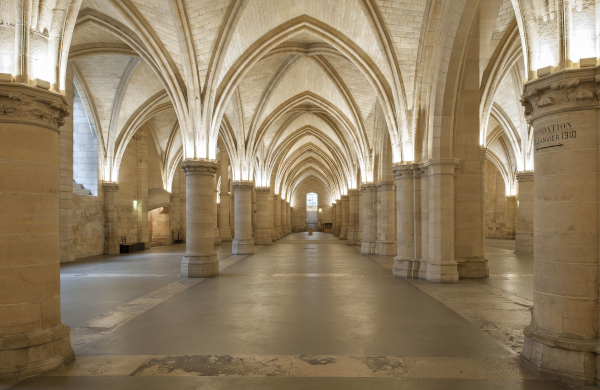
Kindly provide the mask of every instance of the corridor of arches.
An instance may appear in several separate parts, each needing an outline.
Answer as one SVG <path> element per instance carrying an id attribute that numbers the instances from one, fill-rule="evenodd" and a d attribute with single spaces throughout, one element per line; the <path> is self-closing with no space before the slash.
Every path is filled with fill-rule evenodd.
<path id="1" fill-rule="evenodd" d="M 264 378 L 275 377 L 272 387 L 308 386 L 318 376 L 338 378 L 337 388 L 366 387 L 413 386 L 401 380 L 418 379 L 420 388 L 488 388 L 593 386 L 600 382 L 600 194 L 599 190 L 600 7 L 594 0 L 0 0 L 0 271 L 0 381 L 22 386 L 112 387 L 146 386 L 185 387 L 186 383 L 169 382 L 168 374 L 187 372 L 214 380 L 223 372 Z M 249 383 L 228 378 L 212 387 L 249 387 Z M 156 379 L 122 378 L 155 372 Z M 262 365 L 284 371 L 251 371 Z"/>

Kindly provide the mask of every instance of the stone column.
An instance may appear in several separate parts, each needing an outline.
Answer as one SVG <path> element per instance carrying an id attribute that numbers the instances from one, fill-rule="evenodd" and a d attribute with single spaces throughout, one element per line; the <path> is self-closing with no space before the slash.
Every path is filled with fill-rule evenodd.
<path id="1" fill-rule="evenodd" d="M 282 237 L 283 237 L 287 236 L 286 217 L 285 204 L 285 200 L 281 199 L 280 200 L 280 225 Z"/>
<path id="2" fill-rule="evenodd" d="M 396 178 L 397 198 L 396 206 L 397 222 L 397 254 L 394 260 L 393 273 L 395 277 L 412 278 L 413 272 L 413 261 L 415 257 L 414 238 L 414 224 L 415 220 L 414 209 L 414 171 L 417 167 L 413 164 L 400 164 L 394 166 L 392 170 Z"/>
<path id="3" fill-rule="evenodd" d="M 352 189 L 348 191 L 349 200 L 348 207 L 348 232 L 347 245 L 357 245 L 357 237 L 356 237 L 358 221 L 358 190 Z"/>
<path id="4" fill-rule="evenodd" d="M 363 203 L 363 193 L 361 189 L 358 189 L 358 199 L 357 204 L 358 216 L 357 223 L 356 238 L 355 245 L 362 246 L 362 243 L 364 235 L 364 219 L 363 215 L 364 211 Z"/>
<path id="5" fill-rule="evenodd" d="M 282 238 L 281 229 L 281 204 L 279 195 L 275 194 L 273 196 L 274 224 L 274 230 L 278 240 Z"/>
<path id="6" fill-rule="evenodd" d="M 427 281 L 438 283 L 458 283 L 458 271 L 457 264 L 454 258 L 454 186 L 455 172 L 459 165 L 458 159 L 444 159 L 442 160 L 431 160 L 427 161 L 428 170 L 429 220 L 428 224 L 429 230 L 429 260 L 426 266 L 425 274 Z M 423 261 L 419 267 L 424 268 Z"/>
<path id="7" fill-rule="evenodd" d="M 218 226 L 218 205 L 217 201 L 218 197 L 217 181 L 216 174 L 214 178 L 213 193 L 213 197 L 212 204 L 214 209 L 213 212 L 213 223 L 214 241 L 214 245 L 220 245 L 221 241 L 220 236 L 220 232 Z"/>
<path id="8" fill-rule="evenodd" d="M 557 72 L 526 84 L 522 100 L 528 122 L 533 127 L 535 176 L 534 197 L 534 246 L 533 309 L 531 323 L 525 330 L 525 340 L 521 356 L 524 362 L 539 373 L 578 384 L 593 385 L 600 374 L 596 362 L 600 348 L 598 344 L 599 308 L 599 212 L 599 115 L 597 94 L 599 87 L 596 80 L 600 80 L 598 68 L 581 68 Z"/>
<path id="9" fill-rule="evenodd" d="M 232 241 L 235 236 L 235 194 L 233 190 L 233 188 L 231 188 L 230 195 L 230 205 L 229 209 L 230 219 L 229 224 L 230 222 L 230 230 L 232 237 Z"/>
<path id="10" fill-rule="evenodd" d="M 517 205 L 517 196 L 506 196 L 506 225 L 504 229 L 502 239 L 515 240 L 516 229 Z"/>
<path id="11" fill-rule="evenodd" d="M 420 241 L 421 247 L 419 263 L 419 268 L 416 276 L 415 274 L 414 276 L 415 264 L 413 264 L 413 278 L 426 279 L 426 273 L 429 254 L 429 206 L 428 183 L 428 170 L 426 167 L 422 167 L 418 170 L 420 178 L 416 179 L 420 182 L 421 195 L 420 208 L 420 213 L 417 214 L 421 221 L 421 239 Z"/>
<path id="12" fill-rule="evenodd" d="M 118 197 L 119 183 L 103 182 L 105 217 L 104 242 L 104 255 L 115 255 L 120 253 L 120 238 L 118 234 Z"/>
<path id="13" fill-rule="evenodd" d="M 335 224 L 336 218 L 336 204 L 334 203 L 332 203 L 332 232 L 335 236 L 335 228 L 336 222 Z"/>
<path id="14" fill-rule="evenodd" d="M 349 239 L 348 238 L 349 224 L 349 196 L 347 195 L 343 195 L 342 197 L 341 195 L 342 209 L 342 221 L 340 235 L 340 239 L 345 240 Z"/>
<path id="15" fill-rule="evenodd" d="M 214 178 L 217 168 L 217 164 L 209 161 L 189 160 L 183 160 L 182 168 L 186 176 L 186 250 L 181 265 L 181 273 L 183 278 L 201 278 L 219 275 L 219 266 L 217 256 L 214 250 L 214 216 L 215 208 L 213 204 L 214 194 Z"/>
<path id="16" fill-rule="evenodd" d="M 534 208 L 534 183 L 533 179 L 534 175 L 533 171 L 517 172 L 518 188 L 518 224 L 515 242 L 515 253 L 517 253 L 533 255 L 533 230 Z"/>
<path id="17" fill-rule="evenodd" d="M 137 148 L 138 162 L 137 167 L 138 171 L 137 196 L 137 211 L 138 215 L 137 220 L 138 232 L 137 241 L 144 243 L 146 248 L 149 248 L 148 225 L 148 135 L 146 129 L 140 129 L 137 133 Z"/>
<path id="18" fill-rule="evenodd" d="M 289 202 L 286 202 L 286 209 L 287 215 L 286 213 L 287 219 L 288 233 L 289 235 L 292 231 L 292 224 L 291 220 L 292 218 L 292 213 L 291 206 Z"/>
<path id="19" fill-rule="evenodd" d="M 232 236 L 230 224 L 230 206 L 229 185 L 228 172 L 229 160 L 227 152 L 225 148 L 221 148 L 220 153 L 219 170 L 221 175 L 220 192 L 220 202 L 218 211 L 219 225 L 219 235 L 222 242 L 232 242 Z"/>
<path id="20" fill-rule="evenodd" d="M 269 215 L 270 221 L 269 228 L 271 237 L 271 241 L 274 242 L 277 240 L 277 235 L 276 233 L 274 223 L 275 225 L 275 216 L 274 203 L 273 198 L 271 194 L 270 193 L 268 197 L 269 201 L 268 203 L 269 211 Z"/>
<path id="21" fill-rule="evenodd" d="M 341 199 L 336 200 L 336 218 L 335 231 L 336 231 L 335 235 L 340 238 L 342 227 L 343 215 L 342 217 L 343 211 L 343 207 L 341 197 L 339 198 Z"/>
<path id="22" fill-rule="evenodd" d="M 232 244 L 232 254 L 237 255 L 249 255 L 254 253 L 254 241 L 252 237 L 252 191 L 254 184 L 249 181 L 238 181 L 232 183 L 232 187 L 235 193 L 235 212 L 236 216 L 235 227 L 235 237 Z"/>
<path id="23" fill-rule="evenodd" d="M 41 374 L 74 359 L 74 353 L 70 343 L 70 328 L 61 323 L 60 281 L 59 194 L 59 127 L 63 125 L 68 112 L 65 98 L 59 94 L 17 83 L 2 83 L 0 91 L 0 104 L 2 108 L 0 120 L 0 200 L 2 207 L 0 222 L 0 381 Z"/>
<path id="24" fill-rule="evenodd" d="M 371 254 L 375 243 L 375 234 L 374 219 L 375 195 L 377 187 L 372 183 L 362 184 L 361 188 L 363 192 L 363 203 L 364 233 L 364 237 L 361 246 L 361 253 L 366 254 Z"/>
<path id="25" fill-rule="evenodd" d="M 377 184 L 377 196 L 378 206 L 375 211 L 379 210 L 376 220 L 379 238 L 375 245 L 377 249 L 373 252 L 384 256 L 397 256 L 397 250 L 396 242 L 397 234 L 397 230 L 396 226 L 397 220 L 397 206 L 396 193 L 393 182 L 381 182 Z"/>
<path id="26" fill-rule="evenodd" d="M 253 187 L 251 191 L 251 195 L 252 209 L 251 213 L 252 223 L 252 237 L 255 237 L 255 231 L 257 227 L 256 210 L 257 210 L 256 195 L 255 188 Z"/>
<path id="27" fill-rule="evenodd" d="M 270 226 L 271 221 L 269 213 L 270 193 L 270 187 L 256 187 L 256 200 L 257 212 L 256 219 L 257 227 L 255 231 L 255 237 L 254 241 L 256 245 L 272 245 Z"/>
<path id="28" fill-rule="evenodd" d="M 387 231 L 385 227 L 382 223 L 384 221 L 380 217 L 382 214 L 382 201 L 383 189 L 379 187 L 381 183 L 378 183 L 378 190 L 375 196 L 374 202 L 375 202 L 374 216 L 375 230 L 375 236 L 376 240 L 375 247 L 373 250 L 373 254 L 380 254 L 380 250 L 382 238 L 385 232 Z M 394 226 L 395 226 L 397 217 L 394 212 L 393 219 Z M 396 200 L 395 193 L 394 196 L 393 203 L 395 206 Z M 392 185 L 387 187 L 393 188 L 393 182 Z M 396 249 L 394 244 L 394 246 L 394 252 Z M 387 216 L 390 213 L 386 213 Z"/>

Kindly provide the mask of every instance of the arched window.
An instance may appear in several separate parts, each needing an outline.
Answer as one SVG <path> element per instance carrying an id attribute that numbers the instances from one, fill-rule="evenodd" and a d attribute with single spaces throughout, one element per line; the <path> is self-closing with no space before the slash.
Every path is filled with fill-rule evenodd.
<path id="1" fill-rule="evenodd" d="M 316 193 L 308 193 L 307 196 L 307 211 L 317 211 L 318 207 L 318 194 Z"/>

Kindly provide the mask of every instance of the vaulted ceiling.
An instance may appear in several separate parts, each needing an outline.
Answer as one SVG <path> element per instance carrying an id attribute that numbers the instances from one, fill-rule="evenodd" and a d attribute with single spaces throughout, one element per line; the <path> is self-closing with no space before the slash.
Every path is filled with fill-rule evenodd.
<path id="1" fill-rule="evenodd" d="M 323 182 L 335 200 L 362 181 L 380 181 L 403 144 L 415 146 L 414 107 L 422 104 L 428 83 L 422 80 L 424 24 L 433 17 L 430 1 L 401 0 L 394 2 L 377 2 L 369 0 L 247 0 L 82 0 L 70 49 L 73 80 L 102 143 L 105 180 L 118 180 L 119 165 L 127 144 L 138 129 L 145 124 L 159 151 L 166 188 L 196 134 L 190 128 L 205 128 L 212 140 L 210 153 L 217 154 L 216 139 L 220 138 L 230 155 L 233 180 L 254 180 L 258 186 L 268 186 L 289 200 L 296 186 L 308 177 L 314 177 Z M 487 144 L 491 158 L 503 167 L 508 181 L 523 159 L 521 135 L 525 131 L 518 99 L 525 71 L 521 54 L 489 78 L 490 90 L 487 106 L 483 108 Z M 509 44 L 506 38 L 516 26 L 511 0 L 492 0 L 488 12 L 493 22 L 483 35 L 487 42 L 489 61 L 498 61 L 500 48 Z"/>

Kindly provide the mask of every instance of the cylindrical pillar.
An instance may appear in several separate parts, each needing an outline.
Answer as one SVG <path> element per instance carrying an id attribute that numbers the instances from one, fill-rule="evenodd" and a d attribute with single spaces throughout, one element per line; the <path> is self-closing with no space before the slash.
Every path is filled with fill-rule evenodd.
<path id="1" fill-rule="evenodd" d="M 213 202 L 215 194 L 214 187 L 214 178 L 217 168 L 217 164 L 211 161 L 191 160 L 183 160 L 182 167 L 186 177 L 186 250 L 181 265 L 181 271 L 182 277 L 191 278 L 203 278 L 219 275 L 219 266 L 217 256 L 214 250 L 214 215 L 215 209 Z"/>
<path id="2" fill-rule="evenodd" d="M 534 242 L 533 309 L 531 323 L 525 330 L 525 339 L 521 358 L 539 373 L 578 384 L 594 385 L 596 375 L 596 361 L 600 348 L 598 344 L 599 310 L 599 227 L 600 223 L 599 202 L 599 108 L 597 97 L 599 75 L 598 68 L 583 68 L 557 72 L 526 84 L 522 102 L 534 137 Z"/>
<path id="3" fill-rule="evenodd" d="M 534 203 L 534 183 L 533 179 L 534 175 L 533 171 L 517 172 L 518 188 L 518 227 L 515 240 L 515 253 L 526 254 L 533 255 L 533 233 Z"/>
<path id="4" fill-rule="evenodd" d="M 374 209 L 375 205 L 375 196 L 377 188 L 375 184 L 370 183 L 362 185 L 363 197 L 363 215 L 364 237 L 361 246 L 361 253 L 366 254 L 371 254 L 375 243 Z"/>
<path id="5" fill-rule="evenodd" d="M 279 195 L 275 194 L 273 196 L 274 224 L 274 230 L 278 240 L 282 238 L 281 229 L 281 204 Z"/>
<path id="6" fill-rule="evenodd" d="M 269 225 L 269 229 L 272 243 L 273 242 L 277 241 L 277 236 L 275 230 L 274 224 L 275 220 L 275 213 L 274 206 L 273 197 L 270 193 L 268 197 L 269 217 L 270 220 Z"/>
<path id="7" fill-rule="evenodd" d="M 70 328 L 61 323 L 60 280 L 59 203 L 59 128 L 68 114 L 65 97 L 39 88 L 13 83 L 4 83 L 0 90 L 0 105 L 4 111 L 0 118 L 0 199 L 2 206 L 0 220 L 0 381 L 41 374 L 58 367 L 74 358 L 74 353 L 70 343 Z"/>
<path id="8" fill-rule="evenodd" d="M 332 234 L 334 234 L 335 236 L 336 214 L 336 203 L 332 203 L 331 221 L 332 223 Z"/>
<path id="9" fill-rule="evenodd" d="M 103 182 L 105 219 L 104 242 L 104 255 L 116 255 L 120 253 L 120 240 L 118 232 L 118 197 L 119 183 Z"/>
<path id="10" fill-rule="evenodd" d="M 256 187 L 256 202 L 257 212 L 256 219 L 257 227 L 255 231 L 255 236 L 254 240 L 256 245 L 271 245 L 272 243 L 270 228 L 271 221 L 269 213 L 270 193 L 270 187 Z"/>
<path id="11" fill-rule="evenodd" d="M 217 202 L 218 196 L 218 191 L 216 187 L 217 187 L 216 176 L 215 177 L 214 187 L 213 194 L 213 198 L 212 202 L 214 210 L 213 211 L 213 221 L 214 241 L 214 245 L 220 245 L 221 241 L 220 236 L 220 232 L 218 226 L 218 206 L 219 206 Z"/>
<path id="12" fill-rule="evenodd" d="M 238 181 L 232 183 L 232 187 L 235 193 L 235 212 L 236 216 L 235 225 L 235 237 L 232 243 L 232 254 L 237 255 L 248 255 L 254 253 L 254 241 L 252 237 L 252 190 L 254 186 L 252 182 L 248 181 Z"/>
<path id="13" fill-rule="evenodd" d="M 342 197 L 341 195 L 342 209 L 342 221 L 340 235 L 340 239 L 345 240 L 349 239 L 348 238 L 349 224 L 349 196 L 347 195 L 343 195 Z"/>
<path id="14" fill-rule="evenodd" d="M 220 151 L 220 156 L 219 169 L 221 177 L 220 190 L 220 200 L 218 212 L 219 224 L 219 235 L 222 242 L 232 242 L 232 236 L 230 224 L 230 206 L 229 185 L 228 172 L 229 160 L 227 152 L 225 148 L 221 148 Z"/>
<path id="15" fill-rule="evenodd" d="M 229 194 L 230 204 L 229 211 L 230 219 L 229 217 L 230 230 L 232 237 L 232 241 L 235 236 L 235 194 L 233 190 L 233 188 L 231 188 L 231 190 Z"/>
<path id="16" fill-rule="evenodd" d="M 287 218 L 288 233 L 289 235 L 292 231 L 292 220 L 291 222 L 292 217 L 292 213 L 291 206 L 289 202 L 286 202 Z"/>
<path id="17" fill-rule="evenodd" d="M 381 182 L 377 184 L 377 194 L 374 195 L 376 203 L 374 213 L 380 212 L 373 218 L 376 222 L 376 240 L 374 253 L 385 256 L 395 256 L 397 253 L 397 230 L 396 226 L 397 222 L 396 205 L 396 192 L 394 189 L 394 182 Z"/>
<path id="18" fill-rule="evenodd" d="M 412 164 L 400 164 L 393 167 L 393 173 L 396 178 L 397 196 L 396 208 L 397 218 L 397 254 L 394 260 L 393 274 L 397 277 L 412 278 L 413 259 L 415 258 L 414 237 L 414 170 L 416 167 Z"/>
<path id="19" fill-rule="evenodd" d="M 348 221 L 349 219 L 348 228 L 348 232 L 347 245 L 356 245 L 357 236 L 356 238 L 358 219 L 358 190 L 352 189 L 348 191 L 349 198 L 348 213 Z"/>
<path id="20" fill-rule="evenodd" d="M 341 198 L 337 200 L 336 201 L 336 213 L 335 230 L 335 234 L 338 238 L 339 237 L 341 236 L 342 224 L 343 217 L 342 216 L 343 212 L 343 207 Z"/>
<path id="21" fill-rule="evenodd" d="M 362 246 L 362 243 L 364 235 L 364 220 L 363 193 L 360 188 L 358 191 L 357 209 L 358 214 L 357 221 L 356 236 L 356 240 L 355 245 Z"/>
<path id="22" fill-rule="evenodd" d="M 251 212 L 252 224 L 252 237 L 255 237 L 255 231 L 257 227 L 256 214 L 257 207 L 256 200 L 256 194 L 254 186 L 251 191 L 251 196 L 252 208 Z"/>
<path id="23" fill-rule="evenodd" d="M 286 200 L 280 199 L 280 225 L 282 237 L 285 237 L 287 234 L 287 228 L 286 223 L 287 225 L 286 218 L 285 201 Z"/>

